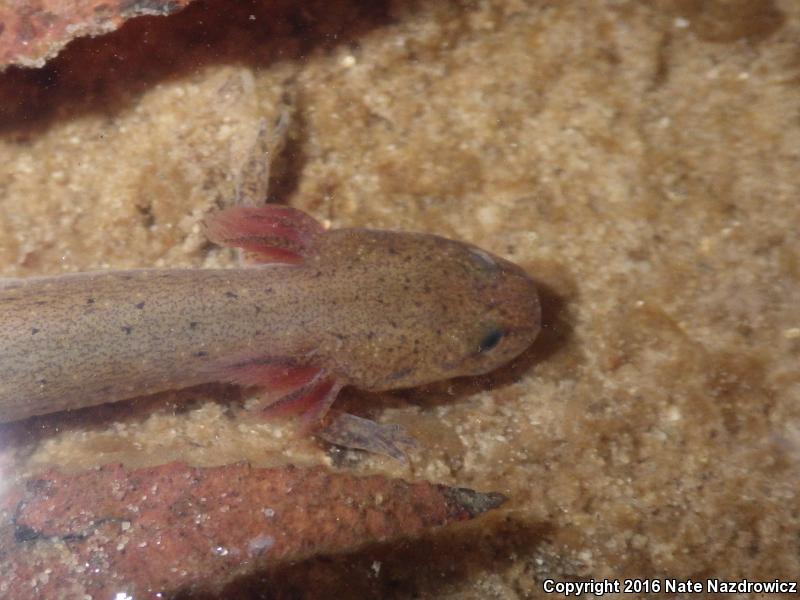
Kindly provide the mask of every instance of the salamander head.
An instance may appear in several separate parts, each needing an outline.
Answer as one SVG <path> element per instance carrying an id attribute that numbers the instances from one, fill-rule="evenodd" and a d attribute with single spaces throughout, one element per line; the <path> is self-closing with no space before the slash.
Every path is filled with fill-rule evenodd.
<path id="1" fill-rule="evenodd" d="M 521 268 L 474 246 L 430 235 L 359 230 L 338 230 L 337 253 L 349 256 L 354 263 L 352 282 L 358 289 L 358 298 L 349 303 L 358 319 L 348 325 L 350 335 L 337 346 L 337 370 L 351 383 L 364 389 L 377 390 L 410 387 L 448 378 L 484 374 L 508 362 L 529 347 L 540 331 L 540 304 L 534 283 Z"/>
<path id="2" fill-rule="evenodd" d="M 470 311 L 464 310 L 459 327 L 462 353 L 445 366 L 458 371 L 460 375 L 478 375 L 486 373 L 510 361 L 530 346 L 540 331 L 541 312 L 538 294 L 533 281 L 520 267 L 473 246 L 463 245 L 467 260 L 481 264 L 462 282 L 468 295 L 464 303 L 470 305 Z"/>
<path id="3" fill-rule="evenodd" d="M 520 267 L 472 245 L 451 242 L 448 254 L 441 266 L 452 276 L 437 292 L 449 296 L 448 307 L 445 313 L 448 330 L 436 345 L 440 368 L 451 376 L 479 375 L 491 371 L 513 359 L 530 346 L 539 333 L 541 314 L 538 295 L 533 281 Z M 455 279 L 452 275 L 461 271 L 461 276 Z"/>

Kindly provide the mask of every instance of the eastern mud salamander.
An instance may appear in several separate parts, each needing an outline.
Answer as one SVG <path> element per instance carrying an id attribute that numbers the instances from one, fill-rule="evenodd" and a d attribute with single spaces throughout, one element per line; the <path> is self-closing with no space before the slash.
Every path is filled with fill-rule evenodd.
<path id="1" fill-rule="evenodd" d="M 183 269 L 112 271 L 0 281 L 0 423 L 215 381 L 264 386 L 283 392 L 275 406 L 302 413 L 308 426 L 319 421 L 344 385 L 375 391 L 408 387 L 446 378 L 485 373 L 509 361 L 531 344 L 540 329 L 540 306 L 533 282 L 519 267 L 473 246 L 432 235 L 361 229 L 325 230 L 314 218 L 294 208 L 271 205 L 230 208 L 211 216 L 206 223 L 211 241 L 244 249 L 263 265 L 228 269 Z"/>

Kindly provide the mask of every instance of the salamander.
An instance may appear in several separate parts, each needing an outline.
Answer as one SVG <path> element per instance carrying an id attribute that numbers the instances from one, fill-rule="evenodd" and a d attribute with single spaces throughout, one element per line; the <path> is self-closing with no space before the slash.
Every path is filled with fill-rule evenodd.
<path id="1" fill-rule="evenodd" d="M 95 272 L 0 281 L 0 423 L 90 406 L 213 381 L 263 386 L 279 392 L 276 407 L 301 413 L 307 423 L 319 422 L 344 385 L 374 391 L 410 387 L 452 377 L 483 374 L 513 359 L 532 343 L 540 329 L 540 306 L 535 284 L 521 268 L 472 245 L 429 234 L 350 228 L 328 230 L 303 211 L 280 205 L 258 207 L 241 206 L 220 211 L 207 219 L 208 238 L 219 244 L 243 249 L 259 264 L 227 269 L 151 269 Z"/>

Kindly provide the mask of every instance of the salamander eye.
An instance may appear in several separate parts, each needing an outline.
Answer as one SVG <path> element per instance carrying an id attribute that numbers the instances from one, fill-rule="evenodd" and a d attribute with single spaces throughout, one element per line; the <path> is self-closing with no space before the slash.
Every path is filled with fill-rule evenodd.
<path id="1" fill-rule="evenodd" d="M 469 247 L 468 249 L 471 257 L 475 263 L 476 263 L 483 269 L 490 273 L 496 273 L 499 267 L 494 259 L 488 252 L 476 247 Z"/>
<path id="2" fill-rule="evenodd" d="M 485 353 L 491 350 L 497 346 L 503 338 L 505 334 L 503 330 L 496 328 L 492 328 L 484 337 L 481 341 L 478 349 L 479 353 Z"/>
<path id="3" fill-rule="evenodd" d="M 500 272 L 500 267 L 492 255 L 482 249 L 466 245 L 460 245 L 455 248 L 458 250 L 458 263 L 465 271 L 468 276 L 473 279 L 477 279 L 477 283 L 485 283 L 494 281 L 498 276 Z"/>

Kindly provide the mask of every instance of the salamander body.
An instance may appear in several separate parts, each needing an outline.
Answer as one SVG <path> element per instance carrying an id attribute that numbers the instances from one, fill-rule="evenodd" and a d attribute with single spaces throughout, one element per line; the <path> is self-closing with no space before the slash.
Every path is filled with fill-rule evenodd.
<path id="1" fill-rule="evenodd" d="M 266 386 L 286 391 L 282 402 L 299 407 L 314 419 L 321 417 L 344 385 L 375 391 L 413 386 L 445 378 L 484 373 L 512 359 L 532 343 L 540 328 L 539 300 L 532 280 L 518 267 L 473 246 L 431 235 L 360 229 L 325 230 L 306 213 L 280 206 L 229 209 L 209 219 L 209 235 L 216 242 L 249 250 L 264 264 L 228 269 L 180 269 L 95 272 L 49 277 L 0 281 L 0 423 L 214 381 Z"/>

